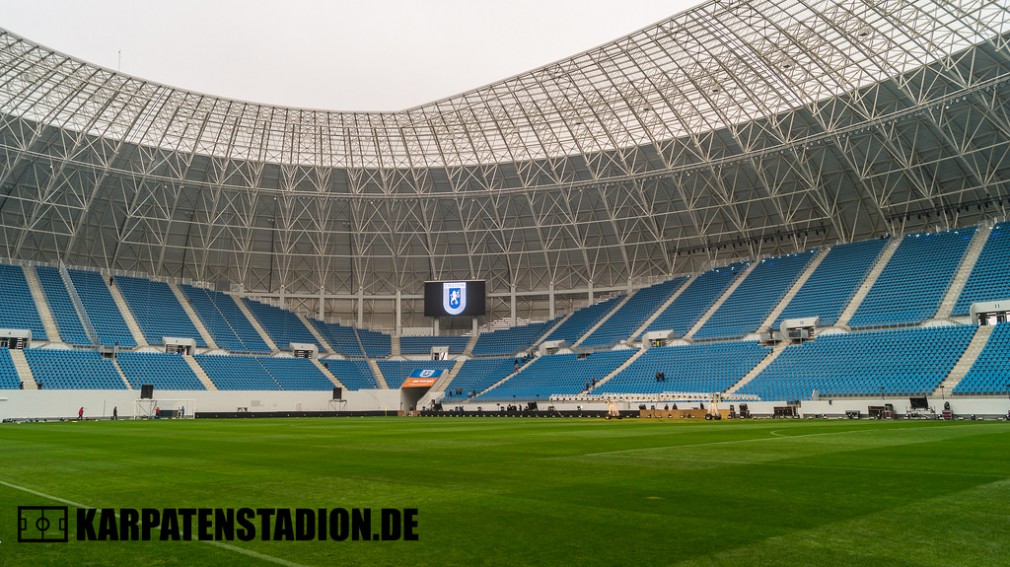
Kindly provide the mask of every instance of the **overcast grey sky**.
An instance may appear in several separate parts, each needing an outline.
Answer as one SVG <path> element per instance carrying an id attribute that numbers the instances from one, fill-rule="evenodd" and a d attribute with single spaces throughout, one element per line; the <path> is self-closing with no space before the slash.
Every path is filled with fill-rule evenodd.
<path id="1" fill-rule="evenodd" d="M 170 85 L 231 98 L 289 106 L 338 110 L 401 110 L 469 90 L 586 50 L 683 11 L 700 0 L 412 0 L 283 0 L 173 0 L 158 2 L 135 0 L 0 0 L 0 26 L 31 40 L 114 70 L 120 65 L 123 72 Z"/>

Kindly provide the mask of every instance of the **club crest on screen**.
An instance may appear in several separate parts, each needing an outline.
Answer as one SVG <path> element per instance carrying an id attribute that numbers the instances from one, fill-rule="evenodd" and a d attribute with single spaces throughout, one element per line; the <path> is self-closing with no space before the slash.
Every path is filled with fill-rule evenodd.
<path id="1" fill-rule="evenodd" d="M 443 309 L 449 315 L 459 315 L 466 309 L 466 282 L 443 282 Z"/>

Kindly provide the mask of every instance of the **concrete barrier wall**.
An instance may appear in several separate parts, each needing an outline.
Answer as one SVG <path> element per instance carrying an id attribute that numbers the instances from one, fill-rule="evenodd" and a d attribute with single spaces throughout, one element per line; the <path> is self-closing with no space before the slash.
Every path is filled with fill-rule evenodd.
<path id="1" fill-rule="evenodd" d="M 154 400 L 193 400 L 194 407 L 187 407 L 186 412 L 235 412 L 241 407 L 251 412 L 302 411 L 355 411 L 386 410 L 394 412 L 400 409 L 400 390 L 375 390 L 343 391 L 343 401 L 331 401 L 332 391 L 309 392 L 267 391 L 156 391 Z M 115 406 L 120 418 L 131 418 L 136 412 L 140 391 L 86 390 L 48 390 L 36 391 L 8 390 L 0 392 L 0 419 L 45 418 L 77 418 L 79 407 L 84 406 L 86 418 L 110 417 Z"/>
<path id="2" fill-rule="evenodd" d="M 387 411 L 394 413 L 401 409 L 400 389 L 380 390 L 343 391 L 343 401 L 331 401 L 331 391 L 309 392 L 265 391 L 155 391 L 155 400 L 193 400 L 195 407 L 187 407 L 187 412 L 234 412 L 242 408 L 248 412 L 321 411 Z M 88 418 L 110 417 L 115 406 L 121 418 L 132 418 L 137 410 L 138 391 L 54 390 L 0 390 L 0 419 L 51 418 L 76 418 L 78 410 L 82 405 Z M 898 398 L 835 399 L 801 402 L 799 412 L 802 417 L 818 415 L 839 416 L 850 410 L 858 411 L 866 417 L 868 407 L 891 403 L 899 417 L 903 417 L 909 405 L 908 397 Z M 954 399 L 929 398 L 929 403 L 938 414 L 946 400 L 956 415 L 1005 416 L 1010 409 L 1010 399 L 1001 396 L 988 398 Z M 609 408 L 605 402 L 539 401 L 539 410 L 545 412 L 550 405 L 561 411 L 581 409 L 604 411 Z M 784 402 L 745 402 L 754 416 L 765 416 L 773 414 L 775 406 L 785 406 Z M 456 403 L 446 402 L 442 405 L 447 409 L 460 405 L 473 412 L 479 406 L 486 411 L 497 411 L 498 403 Z M 662 409 L 666 403 L 635 402 L 617 402 L 620 410 L 637 410 L 641 403 Z M 676 402 L 679 410 L 698 408 L 699 402 Z M 731 403 L 739 409 L 739 401 L 724 402 L 719 405 L 721 410 L 728 410 Z"/>

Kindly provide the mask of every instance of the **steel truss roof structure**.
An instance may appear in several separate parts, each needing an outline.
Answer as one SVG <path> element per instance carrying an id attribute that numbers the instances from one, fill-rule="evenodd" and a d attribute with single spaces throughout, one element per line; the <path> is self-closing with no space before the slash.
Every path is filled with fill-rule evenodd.
<path id="1" fill-rule="evenodd" d="M 735 259 L 924 228 L 960 226 L 1002 213 L 1010 179 L 1010 5 L 980 0 L 716 0 L 574 57 L 452 97 L 398 112 L 334 112 L 254 104 L 181 90 L 98 67 L 0 30 L 0 255 L 20 260 L 52 261 L 205 281 L 232 280 L 250 291 L 296 297 L 309 306 L 314 298 L 378 298 L 419 293 L 423 279 L 485 278 L 496 295 L 618 288 Z"/>

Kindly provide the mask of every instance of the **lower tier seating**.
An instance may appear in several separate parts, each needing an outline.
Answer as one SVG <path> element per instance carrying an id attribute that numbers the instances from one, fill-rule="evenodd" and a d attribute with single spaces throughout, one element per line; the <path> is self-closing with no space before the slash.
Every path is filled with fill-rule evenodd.
<path id="1" fill-rule="evenodd" d="M 57 350 L 41 349 L 26 349 L 24 353 L 37 384 L 41 383 L 44 389 L 120 390 L 127 388 L 112 359 L 105 358 L 96 351 Z"/>
<path id="2" fill-rule="evenodd" d="M 651 348 L 616 376 L 593 390 L 593 394 L 658 394 L 664 392 L 712 393 L 725 391 L 739 381 L 770 353 L 770 348 L 761 346 L 755 342 L 731 342 Z"/>
<path id="3" fill-rule="evenodd" d="M 738 391 L 739 394 L 752 394 L 764 400 L 805 400 L 838 396 L 925 395 L 935 390 L 951 370 L 963 353 L 976 330 L 975 326 L 951 326 L 856 333 L 822 336 L 812 341 L 786 348 L 764 371 Z"/>
<path id="4" fill-rule="evenodd" d="M 596 381 L 601 380 L 627 361 L 636 351 L 624 350 L 596 352 L 589 355 L 567 354 L 541 356 L 524 368 L 517 374 L 497 387 L 477 397 L 476 399 L 492 401 L 537 400 L 547 400 L 553 395 L 573 395 L 588 391 Z"/>

